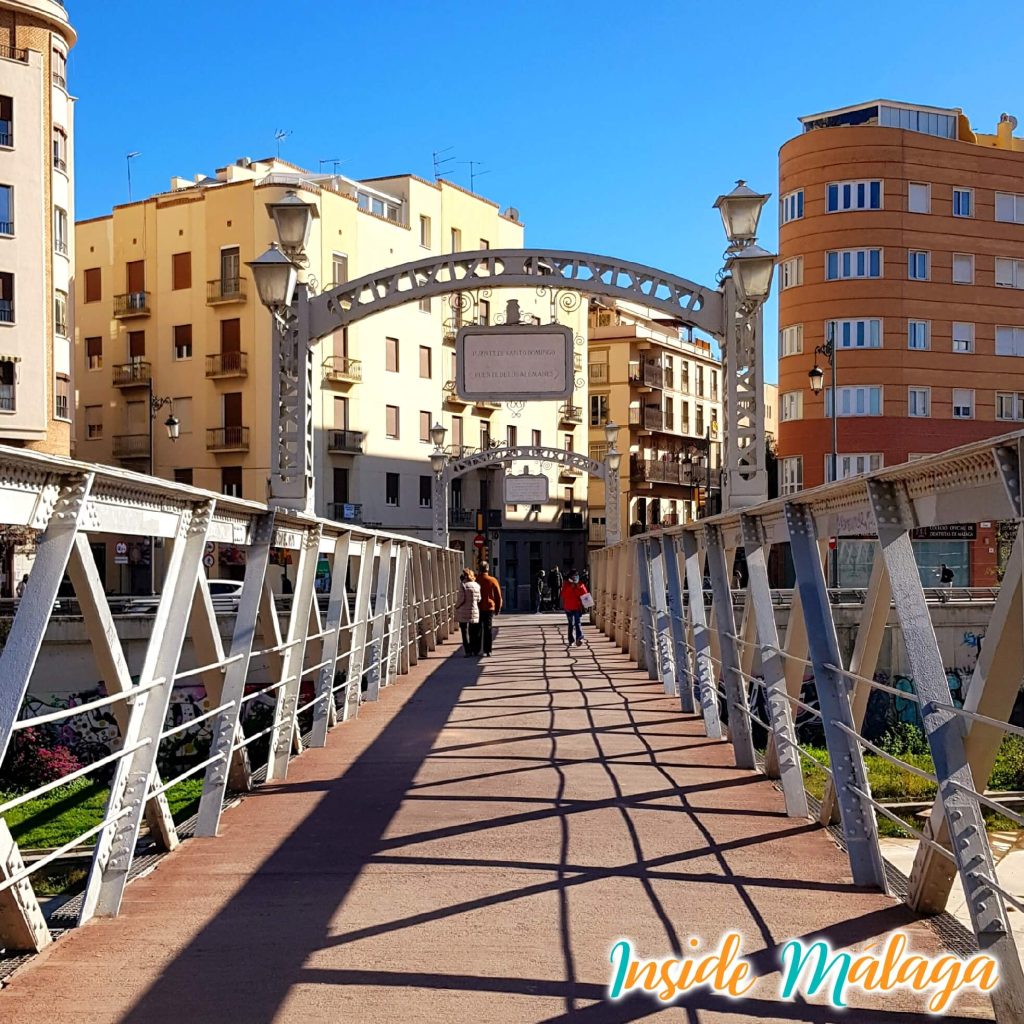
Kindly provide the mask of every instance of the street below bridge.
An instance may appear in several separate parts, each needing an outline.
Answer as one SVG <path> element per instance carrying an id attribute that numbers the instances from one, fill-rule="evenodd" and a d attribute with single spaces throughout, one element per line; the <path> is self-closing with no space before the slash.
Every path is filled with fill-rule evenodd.
<path id="1" fill-rule="evenodd" d="M 560 616 L 501 616 L 492 659 L 466 658 L 450 639 L 315 748 L 293 761 L 286 781 L 263 785 L 224 813 L 219 839 L 190 839 L 127 888 L 120 917 L 94 920 L 47 948 L 0 993 L 0 1020 L 26 1024 L 205 1024 L 209 1022 L 609 1022 L 655 1019 L 696 1023 L 788 1021 L 905 1024 L 926 1020 L 925 996 L 902 992 L 849 995 L 851 1009 L 835 1012 L 823 999 L 784 1001 L 779 996 L 780 951 L 789 938 L 825 938 L 835 947 L 869 947 L 897 929 L 907 932 L 915 949 L 936 956 L 945 946 L 931 926 L 888 895 L 852 886 L 847 859 L 828 832 L 808 820 L 786 817 L 782 796 L 764 775 L 735 767 L 729 743 L 706 738 L 700 717 L 681 714 L 678 703 L 591 626 L 585 647 L 566 649 Z M 627 937 L 642 957 L 664 958 L 698 935 L 709 950 L 731 931 L 743 933 L 743 952 L 760 980 L 742 1001 L 701 988 L 670 1008 L 645 993 L 609 1001 L 610 949 Z M 945 1020 L 992 1019 L 987 997 L 962 993 Z"/>

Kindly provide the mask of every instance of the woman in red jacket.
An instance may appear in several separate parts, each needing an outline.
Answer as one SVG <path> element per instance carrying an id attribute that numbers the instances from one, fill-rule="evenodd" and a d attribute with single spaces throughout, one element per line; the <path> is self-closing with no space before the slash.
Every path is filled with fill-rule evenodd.
<path id="1" fill-rule="evenodd" d="M 568 630 L 567 645 L 572 646 L 574 640 L 577 647 L 584 645 L 581 624 L 583 609 L 582 596 L 589 593 L 586 586 L 581 582 L 578 570 L 572 570 L 563 584 L 561 590 L 561 604 L 568 621 Z"/>

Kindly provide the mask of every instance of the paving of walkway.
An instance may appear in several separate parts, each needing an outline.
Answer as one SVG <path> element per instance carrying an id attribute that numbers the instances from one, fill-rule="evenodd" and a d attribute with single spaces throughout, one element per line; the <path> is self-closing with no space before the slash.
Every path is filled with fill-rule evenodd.
<path id="1" fill-rule="evenodd" d="M 839 946 L 866 945 L 893 928 L 908 930 L 917 949 L 937 953 L 939 939 L 892 899 L 852 887 L 845 859 L 826 833 L 806 821 L 785 818 L 780 794 L 766 779 L 732 766 L 729 745 L 705 739 L 700 721 L 687 716 L 603 637 L 588 629 L 588 647 L 566 651 L 554 616 L 503 618 L 493 658 L 475 661 L 448 643 L 330 736 L 328 748 L 308 752 L 292 764 L 287 782 L 264 787 L 225 814 L 221 838 L 189 841 L 128 889 L 121 918 L 93 922 L 52 946 L 0 993 L 0 1020 L 26 1024 L 181 1024 L 340 1021 L 354 1024 L 575 1021 L 598 1024 L 654 1019 L 701 1024 L 786 1021 L 911 1024 L 927 1019 L 919 997 L 893 992 L 839 1013 L 827 1007 L 778 1000 L 778 951 L 791 936 L 823 935 Z M 645 995 L 608 1002 L 609 948 L 619 936 L 629 936 L 645 956 L 666 956 L 696 934 L 712 941 L 730 929 L 745 933 L 744 952 L 762 978 L 742 1002 L 701 990 L 668 1008 Z M 947 1020 L 991 1019 L 986 998 L 963 995 Z"/>

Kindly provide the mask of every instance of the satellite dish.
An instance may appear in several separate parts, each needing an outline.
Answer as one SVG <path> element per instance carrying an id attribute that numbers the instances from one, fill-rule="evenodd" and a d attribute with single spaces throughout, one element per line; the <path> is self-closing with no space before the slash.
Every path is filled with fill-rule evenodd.
<path id="1" fill-rule="evenodd" d="M 517 223 L 520 215 L 518 209 L 510 207 L 505 210 L 504 215 L 511 220 Z"/>
<path id="2" fill-rule="evenodd" d="M 1000 115 L 1000 122 L 1008 122 L 1011 126 L 1011 130 L 1015 130 L 1018 125 L 1018 121 L 1016 117 L 1005 112 Z"/>

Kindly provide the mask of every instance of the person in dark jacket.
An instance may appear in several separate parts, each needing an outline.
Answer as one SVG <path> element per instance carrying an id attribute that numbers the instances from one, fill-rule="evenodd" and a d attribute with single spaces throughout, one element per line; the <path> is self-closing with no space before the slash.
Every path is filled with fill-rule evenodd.
<path id="1" fill-rule="evenodd" d="M 578 647 L 583 645 L 583 637 L 581 625 L 581 619 L 584 608 L 581 598 L 590 592 L 580 580 L 578 571 L 572 569 L 570 574 L 562 586 L 561 591 L 561 603 L 566 615 L 568 627 L 567 645 L 572 646 L 573 642 Z"/>
<path id="2" fill-rule="evenodd" d="M 547 591 L 546 576 L 542 568 L 537 575 L 535 583 L 535 612 L 540 614 Z"/>
<path id="3" fill-rule="evenodd" d="M 560 570 L 556 565 L 548 574 L 549 591 L 551 596 L 552 610 L 557 610 L 560 606 L 560 596 L 563 583 L 563 577 Z"/>
<path id="4" fill-rule="evenodd" d="M 501 588 L 497 579 L 489 573 L 489 563 L 483 562 L 477 580 L 480 590 L 479 606 L 480 610 L 480 633 L 482 645 L 482 654 L 486 657 L 490 657 L 492 652 L 493 632 L 493 617 L 501 612 L 503 602 Z"/>

